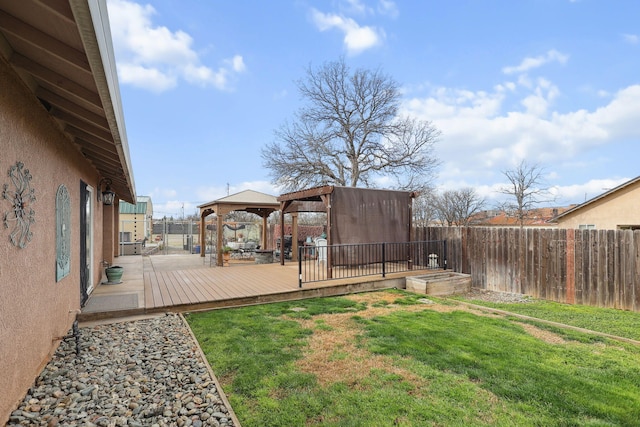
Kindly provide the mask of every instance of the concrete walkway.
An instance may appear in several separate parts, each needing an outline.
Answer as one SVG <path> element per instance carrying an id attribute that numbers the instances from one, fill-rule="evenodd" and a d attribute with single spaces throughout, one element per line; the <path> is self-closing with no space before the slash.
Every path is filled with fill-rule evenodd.
<path id="1" fill-rule="evenodd" d="M 85 305 L 81 310 L 82 314 L 110 311 L 114 312 L 137 309 L 145 310 L 145 287 L 144 278 L 145 264 L 147 264 L 146 268 L 161 271 L 201 268 L 209 268 L 208 258 L 201 258 L 199 255 L 159 255 L 151 257 L 135 256 L 121 256 L 115 259 L 114 265 L 120 266 L 124 268 L 121 284 L 106 284 L 106 277 L 103 271 L 101 282 L 94 289 Z"/>

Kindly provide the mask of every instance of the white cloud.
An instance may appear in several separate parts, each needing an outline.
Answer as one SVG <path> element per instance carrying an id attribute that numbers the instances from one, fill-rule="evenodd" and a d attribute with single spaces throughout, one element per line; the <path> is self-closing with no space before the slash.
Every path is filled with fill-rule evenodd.
<path id="1" fill-rule="evenodd" d="M 591 199 L 600 195 L 630 180 L 632 178 L 624 177 L 623 178 L 613 179 L 593 179 L 583 184 L 579 184 L 566 186 L 558 186 L 554 187 L 554 192 L 557 196 L 559 201 L 568 200 L 573 200 L 577 203 L 581 203 Z"/>
<path id="2" fill-rule="evenodd" d="M 625 42 L 632 44 L 639 44 L 640 42 L 640 36 L 639 36 L 635 34 L 623 34 L 622 36 Z"/>
<path id="3" fill-rule="evenodd" d="M 367 13 L 368 9 L 364 2 L 360 0 L 346 0 L 347 6 L 348 11 L 352 13 L 363 15 Z"/>
<path id="4" fill-rule="evenodd" d="M 109 0 L 108 3 L 111 28 L 120 82 L 156 92 L 161 92 L 175 87 L 180 80 L 203 87 L 214 87 L 221 90 L 229 89 L 231 78 L 236 74 L 244 71 L 245 67 L 242 57 L 237 55 L 230 59 L 221 61 L 224 63 L 217 70 L 202 64 L 200 56 L 193 48 L 193 39 L 189 34 L 180 30 L 173 32 L 166 27 L 154 25 L 152 19 L 156 12 L 152 5 L 141 5 L 125 0 Z"/>
<path id="5" fill-rule="evenodd" d="M 231 60 L 227 60 L 231 65 L 233 70 L 240 73 L 240 72 L 244 72 L 246 69 L 246 67 L 244 63 L 243 57 L 239 55 L 235 55 Z"/>
<path id="6" fill-rule="evenodd" d="M 478 181 L 502 180 L 502 171 L 509 169 L 523 159 L 533 163 L 548 165 L 550 176 L 565 174 L 563 166 L 577 156 L 598 147 L 626 139 L 640 138 L 640 128 L 636 125 L 640 119 L 640 85 L 631 85 L 604 99 L 605 104 L 591 111 L 584 109 L 566 112 L 553 111 L 553 101 L 561 91 L 556 86 L 545 79 L 536 79 L 530 88 L 520 82 L 515 87 L 507 83 L 496 85 L 491 92 L 462 90 L 451 88 L 436 88 L 426 97 L 407 98 L 403 108 L 403 113 L 431 122 L 444 133 L 436 148 L 437 154 L 444 162 L 440 170 L 439 181 L 455 187 L 457 182 L 461 186 L 476 186 Z M 609 159 L 592 159 L 590 163 L 578 169 L 585 170 Z"/>
<path id="7" fill-rule="evenodd" d="M 539 117 L 546 115 L 550 103 L 558 96 L 559 92 L 558 88 L 545 79 L 539 79 L 533 93 L 524 98 L 521 103 L 525 108 L 527 113 Z"/>
<path id="8" fill-rule="evenodd" d="M 390 0 L 380 0 L 378 4 L 378 10 L 381 15 L 391 16 L 389 17 L 395 18 L 399 15 L 399 11 L 397 6 L 395 2 Z"/>
<path id="9" fill-rule="evenodd" d="M 312 19 L 317 28 L 321 31 L 325 31 L 335 29 L 341 31 L 344 35 L 343 41 L 348 53 L 355 54 L 379 45 L 384 37 L 384 31 L 368 26 L 361 26 L 353 19 L 339 15 L 333 14 L 326 14 L 312 8 Z"/>
<path id="10" fill-rule="evenodd" d="M 144 89 L 154 92 L 159 93 L 175 87 L 177 83 L 176 77 L 167 73 L 164 73 L 155 68 L 147 68 L 142 65 L 131 64 L 127 63 L 122 63 L 118 65 L 118 72 L 120 83 L 129 83 Z"/>
<path id="11" fill-rule="evenodd" d="M 510 74 L 525 73 L 532 69 L 538 68 L 550 62 L 556 62 L 563 64 L 567 62 L 569 56 L 552 49 L 548 51 L 545 55 L 534 57 L 526 57 L 518 66 L 507 66 L 502 69 L 503 73 L 508 75 Z"/>

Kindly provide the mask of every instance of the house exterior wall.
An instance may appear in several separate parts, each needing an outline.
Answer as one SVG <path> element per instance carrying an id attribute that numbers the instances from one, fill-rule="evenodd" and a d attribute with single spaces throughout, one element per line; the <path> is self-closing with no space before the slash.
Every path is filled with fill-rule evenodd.
<path id="1" fill-rule="evenodd" d="M 22 249 L 12 244 L 9 238 L 12 226 L 8 230 L 0 224 L 0 373 L 0 425 L 6 422 L 11 411 L 24 395 L 59 344 L 59 338 L 67 334 L 80 308 L 80 189 L 82 180 L 93 188 L 93 235 L 92 282 L 95 287 L 100 282 L 103 251 L 103 209 L 114 209 L 102 206 L 94 197 L 99 177 L 96 171 L 62 132 L 56 123 L 9 66 L 4 58 L 0 56 L 0 191 L 6 183 L 10 189 L 16 187 L 8 175 L 9 168 L 20 161 L 33 177 L 30 183 L 37 199 L 30 206 L 35 212 L 35 223 L 31 225 L 32 240 Z M 56 193 L 61 183 L 66 186 L 70 197 L 71 231 L 70 273 L 56 283 Z M 4 213 L 13 211 L 13 203 L 0 197 L 0 223 Z"/>
<path id="2" fill-rule="evenodd" d="M 119 217 L 120 225 L 120 232 L 125 233 L 129 236 L 131 242 L 140 241 L 146 237 L 151 240 L 152 226 L 152 220 L 145 214 L 140 213 L 138 214 L 126 214 L 120 213 Z M 122 238 L 121 241 L 125 241 Z"/>
<path id="3" fill-rule="evenodd" d="M 577 229 L 582 225 L 593 225 L 597 229 L 616 229 L 627 226 L 634 225 L 640 225 L 640 182 L 623 188 L 572 212 L 558 218 L 558 227 L 566 229 Z"/>

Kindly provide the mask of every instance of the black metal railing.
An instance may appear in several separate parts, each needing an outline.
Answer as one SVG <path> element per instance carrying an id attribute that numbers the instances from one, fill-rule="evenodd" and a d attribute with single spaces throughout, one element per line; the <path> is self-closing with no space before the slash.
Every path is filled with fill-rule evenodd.
<path id="1" fill-rule="evenodd" d="M 390 243 L 346 244 L 323 246 L 306 246 L 298 248 L 299 288 L 303 283 L 365 276 L 380 275 L 385 278 L 387 274 L 422 269 L 447 269 L 446 248 L 446 240 Z"/>

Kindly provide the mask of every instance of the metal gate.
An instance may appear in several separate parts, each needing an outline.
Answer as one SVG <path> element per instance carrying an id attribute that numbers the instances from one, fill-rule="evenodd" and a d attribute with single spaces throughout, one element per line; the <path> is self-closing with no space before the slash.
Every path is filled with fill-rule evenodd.
<path id="1" fill-rule="evenodd" d="M 201 247 L 199 233 L 199 223 L 195 221 L 178 221 L 166 219 L 153 221 L 151 238 L 146 243 L 143 253 L 176 254 L 196 254 L 200 253 Z"/>

